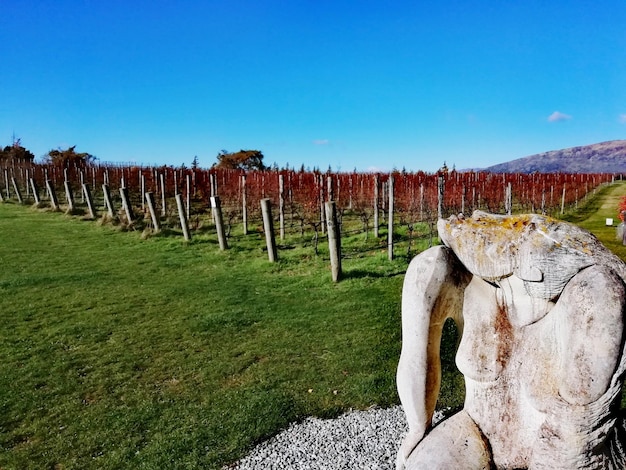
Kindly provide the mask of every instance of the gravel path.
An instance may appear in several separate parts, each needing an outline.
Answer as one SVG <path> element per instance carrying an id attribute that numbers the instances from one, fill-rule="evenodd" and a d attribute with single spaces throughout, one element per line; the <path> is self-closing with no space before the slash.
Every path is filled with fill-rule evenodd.
<path id="1" fill-rule="evenodd" d="M 294 424 L 269 440 L 260 444 L 247 456 L 229 469 L 237 470 L 262 470 L 283 469 L 306 470 L 364 469 L 373 470 L 394 470 L 396 453 L 402 439 L 408 430 L 404 413 L 400 405 L 389 409 L 374 408 L 364 411 L 353 411 L 331 420 L 309 418 L 298 424 Z M 439 417 L 437 412 L 435 420 Z"/>

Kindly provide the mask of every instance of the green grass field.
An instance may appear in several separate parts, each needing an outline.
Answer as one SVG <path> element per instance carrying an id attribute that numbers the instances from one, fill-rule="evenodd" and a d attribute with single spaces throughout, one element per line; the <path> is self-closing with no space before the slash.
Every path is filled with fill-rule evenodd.
<path id="1" fill-rule="evenodd" d="M 328 261 L 309 246 L 280 250 L 280 263 L 268 263 L 261 233 L 238 238 L 227 252 L 220 252 L 213 237 L 200 235 L 185 244 L 180 237 L 160 236 L 142 240 L 139 232 L 127 232 L 78 218 L 6 203 L 0 205 L 0 469 L 47 468 L 217 468 L 243 455 L 252 445 L 307 415 L 334 416 L 346 409 L 396 404 L 395 371 L 400 345 L 400 293 L 406 258 L 388 262 L 385 248 L 344 259 L 345 279 L 337 284 L 332 283 Z M 345 241 L 348 251 L 368 242 L 360 235 Z"/>
<path id="2" fill-rule="evenodd" d="M 289 244 L 280 251 L 280 263 L 270 264 L 264 252 L 261 233 L 235 239 L 230 250 L 221 253 L 211 235 L 196 235 L 190 244 L 176 236 L 157 236 L 143 240 L 138 232 L 126 232 L 66 215 L 5 203 L 0 206 L 0 469 L 108 469 L 219 468 L 243 455 L 251 446 L 293 422 L 310 415 L 332 417 L 348 409 L 396 405 L 395 372 L 400 349 L 400 294 L 407 257 L 388 261 L 385 247 L 358 234 L 345 240 L 344 281 L 333 284 L 321 241 L 321 254 L 315 257 L 310 246 Z M 626 252 L 614 239 L 615 228 L 604 228 L 604 217 L 616 217 L 617 199 L 626 192 L 624 184 L 603 190 L 596 199 L 569 218 L 593 231 L 623 257 Z M 444 352 L 444 381 L 440 406 L 460 407 L 463 399 L 462 379 L 452 366 L 453 354 L 450 340 Z M 372 249 L 366 254 L 358 254 L 358 247 Z"/>
<path id="3" fill-rule="evenodd" d="M 626 182 L 620 181 L 612 185 L 601 188 L 596 197 L 590 198 L 587 204 L 583 205 L 577 210 L 562 217 L 563 219 L 576 224 L 590 231 L 600 239 L 604 245 L 623 259 L 626 260 L 626 246 L 623 245 L 621 240 L 617 240 L 616 235 L 616 225 L 620 223 L 618 207 L 622 198 L 626 197 Z M 613 226 L 606 226 L 606 218 L 613 218 Z"/>

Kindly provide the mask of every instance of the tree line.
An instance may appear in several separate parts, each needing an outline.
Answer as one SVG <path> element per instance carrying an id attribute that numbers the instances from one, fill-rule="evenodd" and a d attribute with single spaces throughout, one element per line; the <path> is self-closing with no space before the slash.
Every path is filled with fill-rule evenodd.
<path id="1" fill-rule="evenodd" d="M 43 156 L 43 163 L 50 163 L 58 166 L 65 167 L 73 166 L 78 167 L 84 167 L 91 163 L 95 162 L 96 158 L 94 155 L 84 152 L 76 152 L 76 145 L 63 149 L 53 149 Z M 13 143 L 4 147 L 0 152 L 0 161 L 20 161 L 33 163 L 35 159 L 35 155 L 30 151 L 23 147 L 20 139 L 14 139 Z"/>
<path id="2" fill-rule="evenodd" d="M 263 171 L 271 169 L 264 162 L 264 156 L 262 152 L 258 150 L 242 150 L 235 152 L 230 152 L 226 150 L 221 150 L 216 157 L 217 161 L 212 166 L 212 168 L 251 171 Z M 76 152 L 76 145 L 63 149 L 52 149 L 43 156 L 43 163 L 62 167 L 66 168 L 73 167 L 83 168 L 90 164 L 94 163 L 98 158 L 88 152 Z M 12 144 L 0 149 L 0 162 L 5 161 L 18 161 L 34 163 L 35 155 L 21 144 L 21 139 L 14 137 Z M 196 169 L 199 167 L 197 155 L 192 162 L 192 168 Z"/>

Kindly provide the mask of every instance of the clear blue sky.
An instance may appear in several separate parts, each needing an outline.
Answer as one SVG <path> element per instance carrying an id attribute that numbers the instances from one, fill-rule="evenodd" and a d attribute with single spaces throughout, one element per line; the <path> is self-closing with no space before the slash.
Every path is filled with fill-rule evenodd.
<path id="1" fill-rule="evenodd" d="M 261 149 L 268 164 L 351 171 L 400 169 L 434 171 L 445 162 L 458 168 L 483 167 L 544 151 L 626 138 L 626 1 L 534 0 L 433 1 L 259 0 L 0 0 L 0 146 L 9 145 L 14 133 L 38 158 L 51 149 L 76 145 L 77 151 L 92 153 L 101 160 L 189 166 L 196 154 L 202 167 L 213 165 L 220 150 Z"/>

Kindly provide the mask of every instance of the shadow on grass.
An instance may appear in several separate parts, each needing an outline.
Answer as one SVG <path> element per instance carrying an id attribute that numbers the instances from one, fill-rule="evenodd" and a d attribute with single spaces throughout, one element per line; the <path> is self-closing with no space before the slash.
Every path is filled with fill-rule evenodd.
<path id="1" fill-rule="evenodd" d="M 398 276 L 402 276 L 405 274 L 405 270 L 400 270 L 389 272 L 375 272 L 367 270 L 359 269 L 353 269 L 351 270 L 343 271 L 341 278 L 342 280 L 349 279 L 378 278 L 392 278 Z"/>

